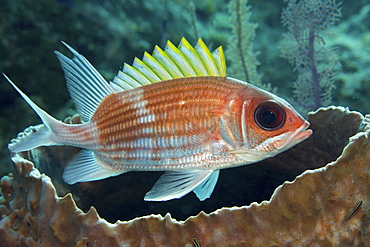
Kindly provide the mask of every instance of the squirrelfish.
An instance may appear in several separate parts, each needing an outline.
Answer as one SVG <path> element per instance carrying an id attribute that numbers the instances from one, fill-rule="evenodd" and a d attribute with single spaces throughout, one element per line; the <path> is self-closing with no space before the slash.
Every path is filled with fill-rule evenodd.
<path id="1" fill-rule="evenodd" d="M 203 41 L 199 40 L 197 46 L 193 47 L 183 38 L 177 48 L 169 41 L 164 51 L 156 45 L 152 55 L 145 53 L 142 61 L 136 57 L 132 66 L 125 64 L 123 68 L 111 82 L 107 82 L 89 62 L 72 48 L 64 43 L 75 57 L 69 58 L 55 50 L 64 72 L 69 92 L 83 121 L 81 124 L 66 124 L 57 120 L 41 109 L 26 96 L 10 79 L 6 77 L 11 84 L 40 117 L 43 123 L 24 133 L 8 145 L 11 152 L 21 152 L 41 146 L 58 145 L 68 145 L 78 147 L 82 149 L 65 168 L 63 175 L 65 182 L 69 184 L 80 182 L 99 180 L 131 171 L 165 171 L 145 197 L 147 201 L 163 201 L 182 197 L 193 190 L 200 200 L 210 198 L 218 179 L 219 170 L 254 163 L 276 155 L 292 147 L 309 137 L 313 131 L 307 129 L 309 125 L 291 105 L 281 98 L 246 82 L 226 77 L 226 65 L 222 46 L 211 53 Z"/>

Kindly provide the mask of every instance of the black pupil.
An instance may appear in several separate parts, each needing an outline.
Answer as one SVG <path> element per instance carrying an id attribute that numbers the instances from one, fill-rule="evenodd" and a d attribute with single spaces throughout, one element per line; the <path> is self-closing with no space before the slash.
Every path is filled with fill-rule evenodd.
<path id="1" fill-rule="evenodd" d="M 285 120 L 285 111 L 280 105 L 273 101 L 265 101 L 267 102 L 260 103 L 257 107 L 255 111 L 255 115 L 254 115 L 256 123 L 262 128 L 266 130 L 274 130 L 280 128 L 283 124 Z"/>
<path id="2" fill-rule="evenodd" d="M 268 110 L 262 113 L 262 118 L 263 122 L 267 125 L 271 125 L 277 121 L 277 117 L 275 113 L 271 111 Z"/>

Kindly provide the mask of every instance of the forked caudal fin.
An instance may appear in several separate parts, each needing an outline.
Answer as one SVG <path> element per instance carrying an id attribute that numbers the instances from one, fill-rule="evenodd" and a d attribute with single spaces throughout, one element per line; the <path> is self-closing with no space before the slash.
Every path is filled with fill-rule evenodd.
<path id="1" fill-rule="evenodd" d="M 18 92 L 24 99 L 32 108 L 42 120 L 43 124 L 32 128 L 28 128 L 27 131 L 23 132 L 20 137 L 11 141 L 13 142 L 9 144 L 8 147 L 11 152 L 20 152 L 25 151 L 41 146 L 56 145 L 55 141 L 53 140 L 53 136 L 52 129 L 59 125 L 63 125 L 63 123 L 57 120 L 51 116 L 39 107 L 25 94 L 4 74 L 3 75 L 8 81 Z"/>
<path id="2" fill-rule="evenodd" d="M 109 84 L 84 57 L 76 52 L 75 50 L 63 42 L 64 45 L 73 53 L 74 57 L 71 59 L 56 51 L 55 52 L 65 73 L 65 77 L 67 81 L 67 85 L 70 93 L 75 102 L 77 110 L 82 117 L 84 121 L 89 121 L 102 99 L 108 95 L 115 92 Z M 32 108 L 42 120 L 43 124 L 36 127 L 31 127 L 21 134 L 8 145 L 11 152 L 20 152 L 29 150 L 41 146 L 58 145 L 62 145 L 65 143 L 59 143 L 58 138 L 53 131 L 56 129 L 67 125 L 55 119 L 39 107 L 25 94 L 4 74 L 4 76 L 9 82 Z"/>

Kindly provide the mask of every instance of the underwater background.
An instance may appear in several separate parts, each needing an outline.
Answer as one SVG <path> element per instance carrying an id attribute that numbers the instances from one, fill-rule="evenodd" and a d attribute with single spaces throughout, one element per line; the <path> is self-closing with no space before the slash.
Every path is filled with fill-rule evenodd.
<path id="1" fill-rule="evenodd" d="M 304 114 L 311 110 L 304 107 L 298 102 L 299 96 L 295 92 L 298 71 L 293 69 L 288 59 L 282 57 L 281 47 L 288 29 L 281 22 L 282 11 L 287 8 L 287 1 L 225 1 L 221 0 L 195 1 L 144 0 L 140 1 L 120 0 L 107 1 L 49 0 L 31 1 L 5 1 L 0 8 L 0 70 L 8 76 L 29 96 L 42 108 L 58 119 L 62 119 L 75 113 L 74 106 L 67 90 L 62 70 L 52 50 L 57 50 L 70 55 L 60 41 L 65 41 L 88 59 L 107 80 L 112 80 L 117 71 L 122 68 L 124 62 L 131 64 L 135 56 L 141 58 L 145 50 L 151 53 L 156 44 L 163 48 L 169 39 L 176 45 L 184 36 L 194 45 L 200 36 L 212 50 L 222 44 L 229 65 L 228 76 L 244 80 L 243 75 L 235 66 L 240 54 L 232 48 L 237 39 L 238 33 L 242 39 L 246 49 L 253 52 L 245 59 L 252 62 L 256 69 L 252 83 L 256 80 L 290 102 Z M 338 61 L 334 78 L 330 83 L 335 86 L 331 91 L 331 102 L 324 103 L 347 107 L 365 113 L 369 113 L 370 72 L 368 68 L 370 61 L 370 3 L 363 1 L 344 1 L 340 6 L 342 16 L 329 28 L 324 37 L 326 47 L 332 47 Z M 12 171 L 7 144 L 19 132 L 29 126 L 40 123 L 38 117 L 11 86 L 1 78 L 0 103 L 0 177 Z M 234 181 L 241 181 L 232 188 L 234 193 L 242 193 L 246 190 L 263 187 L 267 193 L 261 194 L 257 191 L 243 202 L 230 200 L 230 196 L 217 193 L 217 188 L 223 185 L 233 187 L 233 183 L 223 180 L 232 173 L 228 170 L 221 172 L 219 184 L 210 200 L 202 202 L 202 209 L 209 212 L 221 206 L 247 205 L 251 202 L 269 199 L 275 188 L 285 180 L 292 180 L 298 174 L 288 173 L 284 176 L 275 171 L 260 168 L 247 175 L 240 174 Z M 111 209 L 120 215 L 101 215 L 109 220 L 123 220 L 151 213 L 164 213 L 153 203 L 144 202 L 143 197 L 148 188 L 143 188 L 142 193 L 137 195 L 138 201 L 142 200 L 142 211 L 136 208 L 130 213 L 123 213 L 118 209 Z M 181 219 L 198 213 L 197 207 L 190 203 L 187 197 L 181 199 L 189 202 L 171 212 L 176 218 Z M 243 28 L 248 26 L 248 34 L 244 35 L 245 30 L 236 30 L 237 8 L 230 3 L 240 3 L 239 7 L 245 11 L 242 15 Z M 149 187 L 154 184 L 160 173 L 144 173 Z M 269 182 L 269 177 L 278 177 L 280 181 Z M 133 173 L 138 181 L 142 173 Z M 167 202 L 169 208 L 177 203 Z M 133 208 L 139 204 L 131 203 Z M 255 35 L 249 36 L 253 30 Z"/>

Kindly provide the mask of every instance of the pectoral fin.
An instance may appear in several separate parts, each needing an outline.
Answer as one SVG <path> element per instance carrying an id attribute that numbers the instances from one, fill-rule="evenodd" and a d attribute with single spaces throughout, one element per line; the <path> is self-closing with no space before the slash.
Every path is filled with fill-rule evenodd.
<path id="1" fill-rule="evenodd" d="M 187 194 L 193 190 L 201 201 L 207 199 L 212 193 L 217 182 L 218 176 L 219 171 L 207 170 L 186 170 L 184 171 L 173 171 L 165 172 L 159 179 L 150 191 L 145 196 L 144 200 L 149 201 L 165 201 L 180 198 Z"/>

